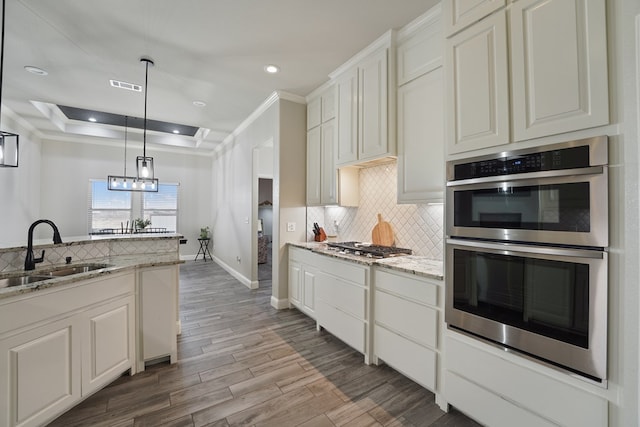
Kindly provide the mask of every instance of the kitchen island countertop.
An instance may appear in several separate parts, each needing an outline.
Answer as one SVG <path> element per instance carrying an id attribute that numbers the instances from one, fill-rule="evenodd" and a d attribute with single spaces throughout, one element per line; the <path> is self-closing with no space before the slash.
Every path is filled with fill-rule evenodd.
<path id="1" fill-rule="evenodd" d="M 289 243 L 290 245 L 317 253 L 370 266 L 372 265 L 417 275 L 437 280 L 443 280 L 443 262 L 422 256 L 414 255 L 404 255 L 385 258 L 369 258 L 357 255 L 341 253 L 335 250 L 329 249 L 326 243 L 312 242 L 301 242 L 299 243 Z"/>

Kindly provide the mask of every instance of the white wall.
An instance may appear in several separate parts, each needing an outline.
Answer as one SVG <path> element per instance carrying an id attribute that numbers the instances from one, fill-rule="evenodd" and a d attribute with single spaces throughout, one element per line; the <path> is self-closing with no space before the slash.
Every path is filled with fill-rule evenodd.
<path id="1" fill-rule="evenodd" d="M 89 179 L 105 179 L 110 174 L 122 175 L 124 149 L 122 143 L 114 142 L 112 146 L 55 141 L 43 141 L 42 146 L 42 159 L 40 187 L 41 195 L 41 203 L 40 216 L 50 219 L 58 225 L 62 236 L 71 236 L 86 235 L 88 231 L 88 215 Z M 210 224 L 210 205 L 211 159 L 207 157 L 155 150 L 147 148 L 147 153 L 154 157 L 155 175 L 162 182 L 179 183 L 179 219 L 177 232 L 183 233 L 188 240 L 187 244 L 180 247 L 181 255 L 187 257 L 196 255 L 199 246 L 197 240 L 200 228 Z M 135 175 L 135 150 L 128 149 L 127 175 Z M 45 234 L 50 232 L 44 229 Z"/>
<path id="2" fill-rule="evenodd" d="M 28 129 L 17 122 L 13 114 L 3 109 L 0 128 L 5 131 L 19 134 L 19 168 L 0 168 L 0 244 L 8 246 L 21 245 L 26 245 L 28 228 L 32 222 L 40 218 L 40 185 L 41 145 L 38 139 Z"/>
<path id="3" fill-rule="evenodd" d="M 267 141 L 275 141 L 279 105 L 275 102 L 245 127 L 228 138 L 220 151 L 216 152 L 213 159 L 213 179 L 212 216 L 213 254 L 217 261 L 221 264 L 245 285 L 251 286 L 256 279 L 252 273 L 252 245 L 257 235 L 251 231 L 256 229 L 252 221 L 254 211 L 252 189 L 254 185 L 253 150 Z"/>

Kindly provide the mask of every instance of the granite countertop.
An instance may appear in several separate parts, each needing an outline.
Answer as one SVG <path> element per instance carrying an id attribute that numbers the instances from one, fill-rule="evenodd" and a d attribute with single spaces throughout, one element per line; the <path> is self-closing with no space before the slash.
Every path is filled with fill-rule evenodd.
<path id="1" fill-rule="evenodd" d="M 20 286 L 16 286 L 0 288 L 0 300 L 37 291 L 66 285 L 110 274 L 120 273 L 131 269 L 143 267 L 150 267 L 180 264 L 185 262 L 176 258 L 175 254 L 154 255 L 146 254 L 138 255 L 127 255 L 87 260 L 80 262 L 67 265 L 50 266 L 30 271 L 29 274 L 37 275 L 39 271 L 47 271 L 59 268 L 78 266 L 90 264 L 107 264 L 108 266 L 104 268 L 84 273 L 81 273 L 44 280 Z M 0 274 L 0 279 L 21 276 L 25 274 L 24 270 L 15 272 Z"/>
<path id="2" fill-rule="evenodd" d="M 300 243 L 289 243 L 290 245 L 324 255 L 346 260 L 369 266 L 378 266 L 389 269 L 417 275 L 438 280 L 443 280 L 443 262 L 422 256 L 412 255 L 405 255 L 379 259 L 349 254 L 344 254 L 328 247 L 326 243 L 310 242 L 302 242 Z"/>

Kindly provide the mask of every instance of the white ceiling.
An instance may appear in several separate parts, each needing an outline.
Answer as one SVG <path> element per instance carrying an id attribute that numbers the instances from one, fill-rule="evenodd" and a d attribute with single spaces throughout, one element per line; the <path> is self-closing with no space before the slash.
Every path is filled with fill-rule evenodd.
<path id="1" fill-rule="evenodd" d="M 122 130 L 67 120 L 53 106 L 57 104 L 139 117 L 143 116 L 144 98 L 143 94 L 110 87 L 109 79 L 144 85 L 144 65 L 139 61 L 142 56 L 150 56 L 156 63 L 149 71 L 148 118 L 199 127 L 210 130 L 203 139 L 149 135 L 147 142 L 182 146 L 195 153 L 209 152 L 243 121 L 275 90 L 305 96 L 328 80 L 328 74 L 391 28 L 400 28 L 436 4 L 439 0 L 6 0 L 4 77 L 2 103 L 31 125 L 43 140 L 116 143 L 122 140 Z M 35 66 L 48 71 L 48 76 L 38 76 L 25 71 L 23 66 Z M 281 72 L 275 75 L 264 73 L 263 66 L 271 63 L 279 65 Z M 204 108 L 192 105 L 195 100 L 207 102 Z"/>

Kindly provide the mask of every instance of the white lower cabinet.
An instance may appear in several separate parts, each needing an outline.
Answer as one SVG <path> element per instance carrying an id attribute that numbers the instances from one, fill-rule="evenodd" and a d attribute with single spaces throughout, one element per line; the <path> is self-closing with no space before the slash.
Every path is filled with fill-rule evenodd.
<path id="1" fill-rule="evenodd" d="M 165 357 L 169 357 L 172 364 L 177 360 L 178 308 L 178 277 L 179 271 L 177 266 L 168 266 L 144 269 L 139 271 L 138 290 L 138 318 L 141 337 L 139 341 L 139 369 L 143 371 L 145 362 Z"/>
<path id="2" fill-rule="evenodd" d="M 313 258 L 316 256 L 309 251 L 302 249 L 291 247 L 289 249 L 289 301 L 290 305 L 295 307 L 315 320 L 315 292 L 316 270 L 313 264 Z"/>
<path id="3" fill-rule="evenodd" d="M 53 322 L 22 332 L 0 342 L 0 378 L 4 378 L 0 392 L 0 414 L 3 414 L 0 424 L 8 426 L 40 426 L 51 420 L 53 415 L 60 414 L 81 399 L 81 355 L 80 338 L 81 320 L 77 316 Z"/>
<path id="4" fill-rule="evenodd" d="M 442 286 L 441 282 L 414 275 L 376 267 L 373 271 L 374 305 L 374 362 L 381 360 L 421 385 L 437 393 L 441 389 L 438 376 L 438 359 L 440 351 L 441 315 L 439 301 Z"/>
<path id="5" fill-rule="evenodd" d="M 371 352 L 370 321 L 369 317 L 370 307 L 369 281 L 370 267 L 317 254 L 318 260 L 318 273 L 316 277 L 316 320 L 318 328 L 323 328 L 356 350 L 364 354 L 364 360 L 366 364 L 370 363 Z"/>
<path id="6" fill-rule="evenodd" d="M 498 427 L 520 426 L 525 427 L 554 426 L 599 427 L 608 425 L 608 400 L 600 395 L 602 389 L 579 380 L 573 379 L 550 368 L 543 367 L 468 337 L 448 330 L 446 342 L 446 362 L 444 378 L 444 391 L 447 401 L 482 424 Z"/>
<path id="7" fill-rule="evenodd" d="M 130 368 L 133 359 L 132 354 L 135 344 L 135 338 L 134 329 L 135 325 L 134 296 L 129 296 L 92 309 L 84 314 L 84 327 L 82 343 L 82 395 L 86 396 L 106 385 L 123 372 Z"/>
<path id="8" fill-rule="evenodd" d="M 134 309 L 134 272 L 112 276 L 106 279 L 93 279 L 64 287 L 30 293 L 0 302 L 0 381 L 3 385 L 0 389 L 0 425 L 25 427 L 44 425 L 99 388 L 114 380 L 130 368 L 135 371 L 134 360 L 134 342 L 135 332 Z"/>
<path id="9" fill-rule="evenodd" d="M 323 328 L 365 356 L 365 363 L 369 363 L 371 339 L 368 319 L 370 308 L 368 284 L 370 267 L 312 252 L 308 250 L 289 246 L 289 303 L 317 321 L 317 329 Z"/>

